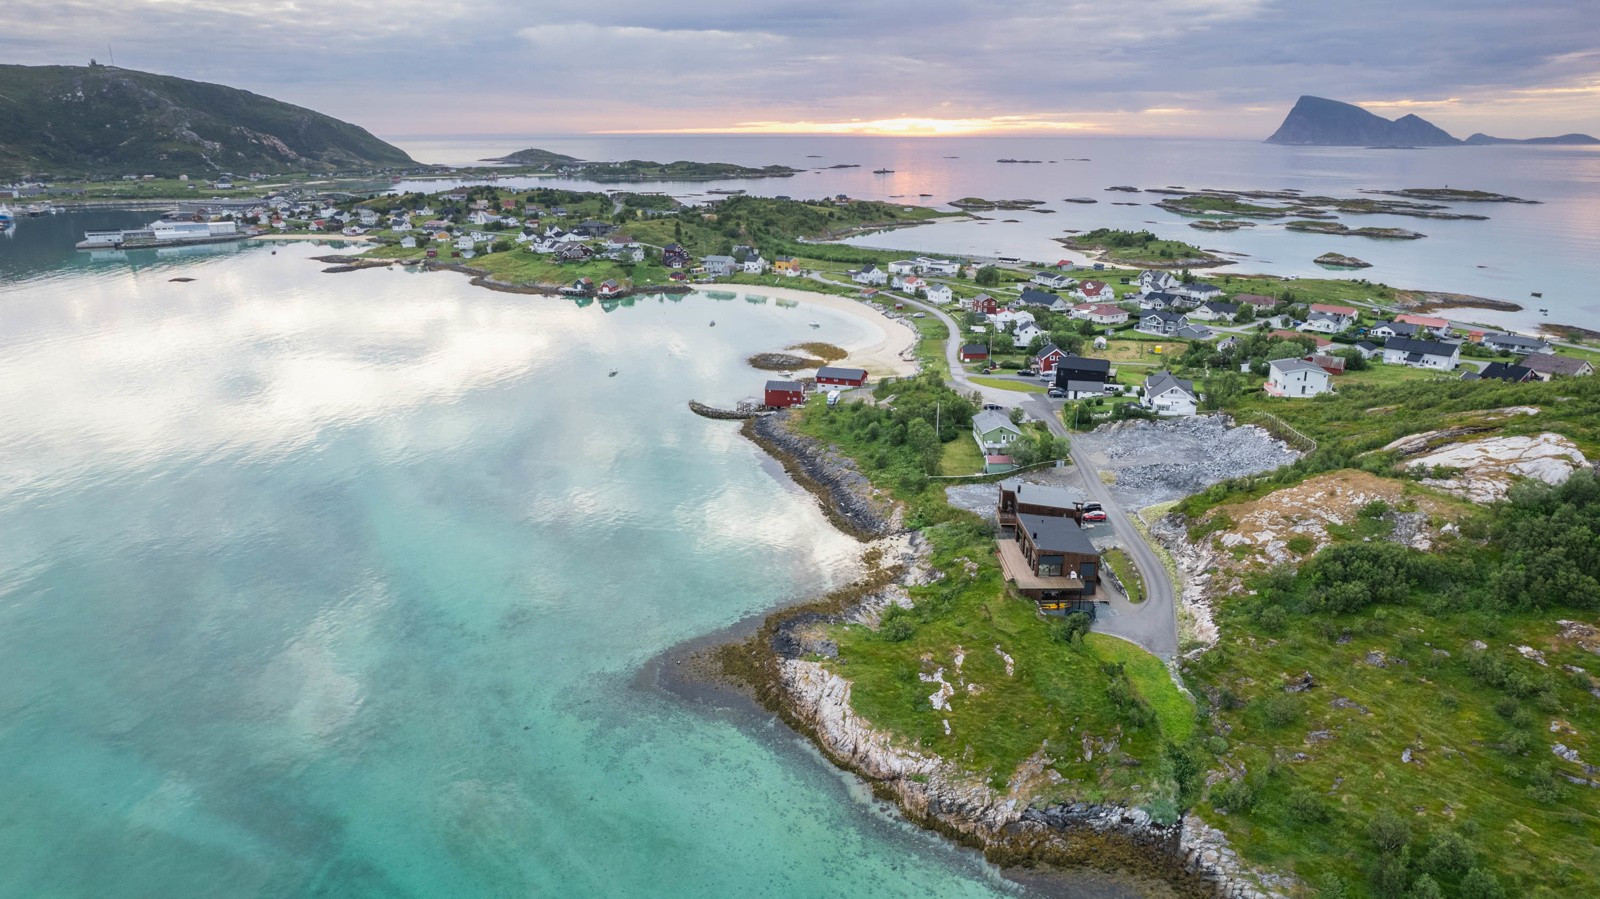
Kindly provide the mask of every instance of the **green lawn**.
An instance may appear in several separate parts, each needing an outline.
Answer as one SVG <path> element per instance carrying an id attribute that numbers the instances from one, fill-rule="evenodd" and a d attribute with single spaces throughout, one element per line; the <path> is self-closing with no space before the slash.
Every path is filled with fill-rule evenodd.
<path id="1" fill-rule="evenodd" d="M 1112 548 L 1103 553 L 1104 560 L 1111 567 L 1126 590 L 1130 603 L 1142 603 L 1145 598 L 1144 584 L 1142 576 L 1127 553 L 1120 548 Z"/>
<path id="2" fill-rule="evenodd" d="M 1121 662 L 1140 696 L 1155 712 L 1163 737 L 1169 742 L 1184 743 L 1195 731 L 1195 709 L 1193 700 L 1176 686 L 1166 666 L 1157 658 L 1131 642 L 1105 634 L 1091 633 L 1085 637 L 1085 643 L 1101 661 L 1111 663 Z"/>
<path id="3" fill-rule="evenodd" d="M 1012 391 L 1031 393 L 1045 393 L 1050 388 L 1042 383 L 1012 380 L 988 377 L 971 376 L 972 382 L 983 386 Z"/>
<path id="4" fill-rule="evenodd" d="M 941 475 L 952 476 L 982 473 L 984 466 L 984 458 L 975 441 L 962 436 L 943 444 L 942 453 L 937 471 Z"/>

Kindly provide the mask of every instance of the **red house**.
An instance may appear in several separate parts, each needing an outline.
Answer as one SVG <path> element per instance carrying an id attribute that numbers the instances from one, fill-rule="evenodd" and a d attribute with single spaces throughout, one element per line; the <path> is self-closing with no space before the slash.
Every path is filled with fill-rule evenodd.
<path id="1" fill-rule="evenodd" d="M 987 294 L 981 294 L 971 300 L 971 311 L 988 315 L 996 314 L 999 310 L 999 303 L 995 298 Z"/>
<path id="2" fill-rule="evenodd" d="M 984 360 L 988 359 L 989 353 L 987 345 L 983 344 L 964 344 L 960 350 L 960 357 L 962 362 L 970 362 Z"/>
<path id="3" fill-rule="evenodd" d="M 805 403 L 805 390 L 804 385 L 795 381 L 783 380 L 770 380 L 765 383 L 764 398 L 764 403 L 768 408 L 780 409 Z"/>
<path id="4" fill-rule="evenodd" d="M 865 384 L 867 377 L 867 373 L 864 369 L 824 366 L 817 371 L 816 382 L 819 386 L 824 385 L 859 387 Z"/>
<path id="5" fill-rule="evenodd" d="M 619 296 L 625 291 L 620 284 L 614 280 L 608 279 L 600 284 L 597 290 L 597 295 L 602 298 L 609 298 Z"/>
<path id="6" fill-rule="evenodd" d="M 1041 375 L 1053 373 L 1058 363 L 1069 355 L 1051 343 L 1043 348 L 1036 358 L 1038 370 Z"/>

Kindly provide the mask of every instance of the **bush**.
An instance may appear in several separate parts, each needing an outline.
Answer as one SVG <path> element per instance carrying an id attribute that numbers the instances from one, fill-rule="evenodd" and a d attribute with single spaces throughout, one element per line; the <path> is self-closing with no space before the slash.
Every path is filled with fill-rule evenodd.
<path id="1" fill-rule="evenodd" d="M 1275 635 L 1283 633 L 1288 623 L 1288 615 L 1281 606 L 1270 605 L 1261 609 L 1256 616 L 1258 627 L 1264 632 Z"/>
<path id="2" fill-rule="evenodd" d="M 1370 878 L 1374 894 L 1385 899 L 1402 899 L 1406 896 L 1409 879 L 1408 872 L 1409 863 L 1408 852 L 1402 847 L 1401 851 L 1381 854 L 1370 870 Z"/>
<path id="3" fill-rule="evenodd" d="M 915 634 L 915 626 L 909 614 L 894 614 L 900 609 L 896 607 L 883 621 L 878 632 L 878 637 L 886 642 L 896 643 L 908 641 Z"/>
<path id="4" fill-rule="evenodd" d="M 1285 808 L 1296 821 L 1306 824 L 1324 823 L 1330 816 L 1327 804 L 1311 790 L 1301 789 L 1290 793 L 1285 803 Z"/>
<path id="5" fill-rule="evenodd" d="M 1375 847 L 1385 853 L 1395 853 L 1406 845 L 1411 839 L 1410 825 L 1395 812 L 1385 808 L 1369 820 L 1367 830 L 1369 838 Z"/>
<path id="6" fill-rule="evenodd" d="M 1301 534 L 1297 534 L 1286 541 L 1286 546 L 1289 550 L 1297 555 L 1303 555 L 1312 551 L 1316 545 L 1314 539 L 1309 536 Z"/>
<path id="7" fill-rule="evenodd" d="M 1506 893 L 1492 874 L 1479 868 L 1472 868 L 1462 880 L 1457 895 L 1462 899 L 1504 899 Z"/>
<path id="8" fill-rule="evenodd" d="M 1217 809 L 1228 813 L 1247 812 L 1254 806 L 1256 799 L 1254 791 L 1243 779 L 1227 781 L 1213 786 L 1211 793 L 1211 803 Z"/>
<path id="9" fill-rule="evenodd" d="M 1051 637 L 1058 642 L 1070 644 L 1080 641 L 1090 628 L 1090 620 L 1088 614 L 1081 612 L 1072 612 L 1060 618 L 1051 620 L 1048 626 Z"/>
<path id="10" fill-rule="evenodd" d="M 1270 697 L 1263 701 L 1264 715 L 1269 725 L 1273 727 L 1284 727 L 1296 721 L 1300 714 L 1299 706 L 1291 696 L 1279 694 Z"/>
<path id="11" fill-rule="evenodd" d="M 1445 830 L 1435 834 L 1430 841 L 1423 864 L 1430 873 L 1441 875 L 1453 875 L 1469 869 L 1473 858 L 1473 850 L 1467 840 L 1453 831 Z"/>
<path id="12" fill-rule="evenodd" d="M 1435 880 L 1427 874 L 1423 874 L 1412 884 L 1410 892 L 1410 899 L 1444 899 L 1444 894 Z"/>

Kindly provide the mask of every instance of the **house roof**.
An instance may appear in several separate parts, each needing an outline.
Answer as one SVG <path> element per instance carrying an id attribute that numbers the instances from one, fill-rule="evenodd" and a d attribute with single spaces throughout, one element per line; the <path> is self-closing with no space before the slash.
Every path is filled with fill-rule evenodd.
<path id="1" fill-rule="evenodd" d="M 1572 375 L 1581 373 L 1588 364 L 1585 360 L 1547 353 L 1530 354 L 1519 360 L 1518 364 L 1535 372 L 1543 374 Z"/>
<path id="2" fill-rule="evenodd" d="M 961 353 L 965 355 L 983 354 L 987 355 L 989 347 L 985 344 L 968 343 L 970 344 L 964 344 L 961 348 Z"/>
<path id="3" fill-rule="evenodd" d="M 1416 333 L 1418 326 L 1412 323 L 1395 321 L 1378 322 L 1371 330 L 1376 330 L 1382 328 L 1386 328 L 1392 331 L 1398 336 L 1410 337 Z"/>
<path id="4" fill-rule="evenodd" d="M 1067 369 L 1084 371 L 1109 372 L 1111 365 L 1110 361 L 1105 359 L 1067 355 L 1056 364 L 1058 369 Z"/>
<path id="5" fill-rule="evenodd" d="M 1303 371 L 1309 371 L 1327 374 L 1325 370 L 1319 366 L 1301 359 L 1280 359 L 1269 362 L 1270 367 L 1286 374 Z"/>
<path id="6" fill-rule="evenodd" d="M 1001 489 L 1014 493 L 1019 502 L 1051 508 L 1071 509 L 1078 505 L 1073 493 L 1065 488 L 1053 485 L 1027 483 L 1019 478 L 1009 478 L 1000 482 Z"/>
<path id="7" fill-rule="evenodd" d="M 1091 315 L 1105 316 L 1120 315 L 1124 316 L 1128 315 L 1127 311 L 1118 306 L 1112 304 L 1103 303 L 1090 305 L 1085 311 Z"/>
<path id="8" fill-rule="evenodd" d="M 1350 317 L 1354 317 L 1358 315 L 1358 310 L 1353 307 L 1331 304 L 1313 304 L 1309 307 L 1311 312 L 1321 312 L 1339 316 Z"/>
<path id="9" fill-rule="evenodd" d="M 1019 298 L 1019 302 L 1030 305 L 1053 306 L 1062 299 L 1057 294 L 1028 288 L 1023 289 Z"/>
<path id="10" fill-rule="evenodd" d="M 1202 326 L 1190 325 L 1186 325 L 1179 328 L 1174 332 L 1174 336 L 1190 339 L 1208 339 L 1216 333 L 1208 328 Z"/>
<path id="11" fill-rule="evenodd" d="M 1209 283 L 1203 282 L 1199 282 L 1187 285 L 1186 289 L 1192 292 L 1221 292 L 1221 288 Z"/>
<path id="12" fill-rule="evenodd" d="M 1067 358 L 1066 353 L 1054 344 L 1050 343 L 1041 348 L 1039 352 L 1036 354 L 1036 358 L 1043 359 L 1053 355 L 1060 355 Z"/>
<path id="13" fill-rule="evenodd" d="M 1099 381 L 1070 379 L 1064 384 L 1064 389 L 1073 393 L 1105 393 L 1106 383 Z"/>
<path id="14" fill-rule="evenodd" d="M 1145 319 L 1155 318 L 1163 322 L 1187 321 L 1187 317 L 1184 313 L 1164 310 L 1154 310 L 1145 312 L 1141 316 L 1141 321 Z"/>
<path id="15" fill-rule="evenodd" d="M 804 392 L 804 385 L 799 382 L 790 380 L 768 380 L 765 385 L 766 391 L 797 392 Z"/>
<path id="16" fill-rule="evenodd" d="M 1140 302 L 1153 305 L 1156 301 L 1169 305 L 1176 302 L 1180 303 L 1187 299 L 1176 294 L 1165 292 L 1153 292 L 1146 295 Z"/>
<path id="17" fill-rule="evenodd" d="M 995 410 L 982 410 L 973 417 L 973 424 L 979 433 L 986 433 L 998 429 L 1003 429 L 1020 434 L 1020 429 L 1012 423 L 1007 415 Z"/>
<path id="18" fill-rule="evenodd" d="M 1036 546 L 1042 551 L 1098 556 L 1098 552 L 1088 537 L 1073 519 L 1064 517 L 1043 516 L 1030 514 L 1017 514 L 1018 525 L 1026 530 Z"/>
<path id="19" fill-rule="evenodd" d="M 1148 395 L 1158 395 L 1175 388 L 1180 390 L 1192 397 L 1196 395 L 1191 381 L 1178 378 L 1167 371 L 1161 371 L 1146 377 L 1145 386 Z"/>
<path id="20" fill-rule="evenodd" d="M 817 378 L 856 379 L 864 379 L 868 373 L 863 369 L 842 367 L 824 366 L 817 370 Z"/>
<path id="21" fill-rule="evenodd" d="M 1479 375 L 1482 379 L 1496 379 L 1515 382 L 1525 381 L 1533 375 L 1533 371 L 1525 366 L 1497 361 L 1488 363 Z"/>
<path id="22" fill-rule="evenodd" d="M 1231 315 L 1236 314 L 1240 308 L 1237 304 L 1227 303 L 1219 301 L 1209 301 L 1201 307 L 1217 313 Z"/>
<path id="23" fill-rule="evenodd" d="M 1501 345 L 1536 350 L 1547 345 L 1544 341 L 1522 335 L 1505 332 L 1491 332 L 1484 335 L 1483 342 Z"/>
<path id="24" fill-rule="evenodd" d="M 703 258 L 708 265 L 714 263 L 732 265 L 735 261 L 733 257 L 724 255 L 710 255 Z"/>
<path id="25" fill-rule="evenodd" d="M 1271 308 L 1277 305 L 1278 301 L 1276 298 L 1263 295 L 1245 293 L 1235 295 L 1234 299 L 1238 302 L 1260 308 Z"/>
<path id="26" fill-rule="evenodd" d="M 1388 338 L 1384 345 L 1385 351 L 1397 351 L 1412 354 L 1443 356 L 1449 357 L 1456 354 L 1459 350 L 1458 345 L 1438 341 L 1400 337 Z"/>
<path id="27" fill-rule="evenodd" d="M 1396 321 L 1408 323 L 1427 328 L 1439 329 L 1448 327 L 1449 323 L 1447 319 L 1411 314 L 1401 314 L 1396 316 Z"/>
<path id="28" fill-rule="evenodd" d="M 1097 280 L 1090 280 L 1082 283 L 1079 288 L 1080 292 L 1086 296 L 1093 296 L 1097 295 L 1103 291 L 1109 286 L 1105 283 Z"/>

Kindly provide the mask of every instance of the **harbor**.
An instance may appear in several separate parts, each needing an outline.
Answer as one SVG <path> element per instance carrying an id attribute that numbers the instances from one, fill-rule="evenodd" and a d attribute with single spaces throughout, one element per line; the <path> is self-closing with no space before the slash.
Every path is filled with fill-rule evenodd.
<path id="1" fill-rule="evenodd" d="M 229 242 L 246 239 L 255 235 L 255 230 L 250 228 L 240 229 L 234 221 L 196 221 L 195 216 L 180 220 L 163 218 L 141 228 L 94 231 L 84 231 L 84 239 L 75 245 L 78 250 L 131 249 L 155 248 Z"/>

